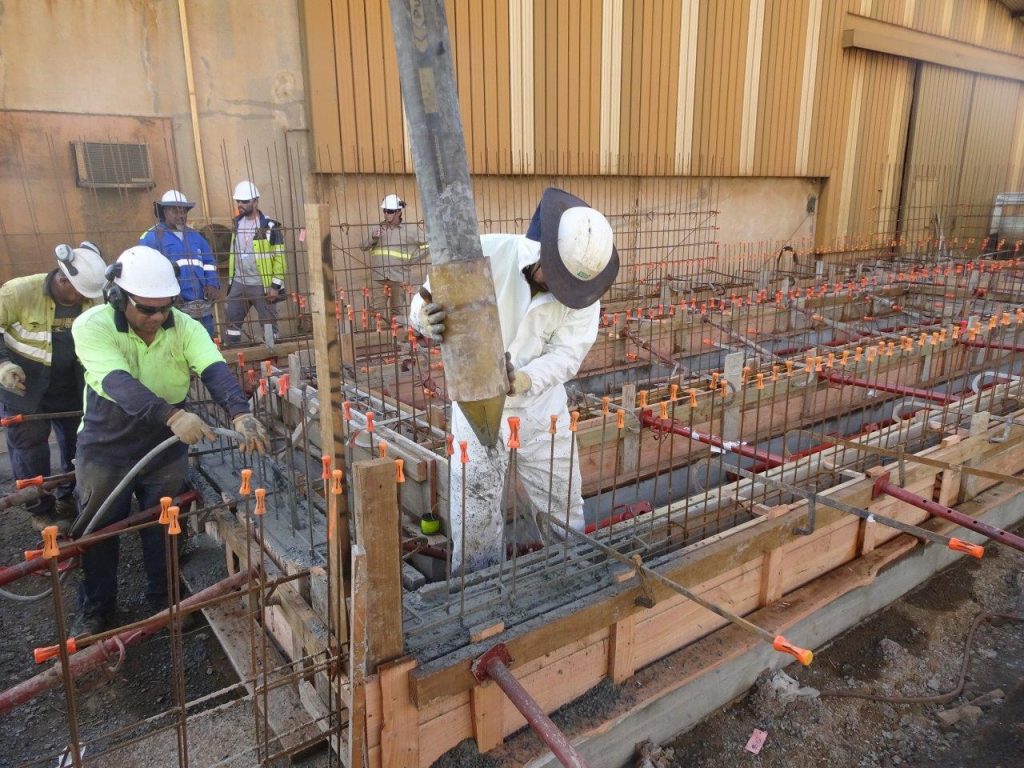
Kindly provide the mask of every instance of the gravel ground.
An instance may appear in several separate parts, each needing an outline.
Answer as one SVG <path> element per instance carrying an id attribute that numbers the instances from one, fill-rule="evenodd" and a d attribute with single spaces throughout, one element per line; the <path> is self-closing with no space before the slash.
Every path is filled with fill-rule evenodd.
<path id="1" fill-rule="evenodd" d="M 975 634 L 963 693 L 947 703 L 909 703 L 801 694 L 786 701 L 766 674 L 750 694 L 716 713 L 670 745 L 674 755 L 660 766 L 797 768 L 827 766 L 946 768 L 1013 768 L 1024 764 L 1024 622 L 997 621 L 981 623 Z M 935 696 L 955 689 L 964 655 L 966 636 L 978 614 L 1005 613 L 1024 617 L 1024 553 L 990 544 L 982 561 L 965 559 L 820 650 L 810 668 L 788 667 L 785 671 L 804 688 L 822 692 L 860 688 L 882 698 Z M 768 734 L 758 755 L 744 749 L 755 728 Z M 1003 692 L 990 702 L 973 700 L 996 690 Z M 948 726 L 940 716 L 959 720 Z"/>
<path id="2" fill-rule="evenodd" d="M 120 742 L 170 720 L 131 729 L 140 722 L 166 711 L 173 703 L 168 633 L 164 632 L 130 647 L 122 665 L 111 674 L 92 672 L 78 682 L 76 699 L 80 737 L 88 746 L 86 756 L 94 755 L 112 743 L 114 732 L 129 728 L 115 739 Z M 63 687 L 59 686 L 0 716 L 0 766 L 38 765 L 52 767 L 69 738 L 68 718 Z M 27 604 L 0 599 L 0 690 L 4 690 L 45 670 L 49 665 L 34 665 L 32 653 L 35 647 L 54 644 L 57 638 L 52 596 Z M 187 699 L 194 700 L 234 684 L 238 679 L 213 632 L 200 615 L 198 625 L 184 635 L 184 663 Z M 122 541 L 119 574 L 119 622 L 128 623 L 150 615 L 145 599 L 141 549 L 137 535 L 129 535 Z M 17 563 L 23 550 L 40 546 L 40 540 L 23 508 L 14 508 L 0 513 L 0 565 Z M 69 626 L 77 607 L 78 570 L 70 571 L 62 589 Z M 49 585 L 49 577 L 28 576 L 8 588 L 21 594 L 41 592 Z M 6 452 L 0 455 L 0 495 L 14 490 Z M 147 760 L 149 768 L 178 765 L 176 751 L 163 751 Z M 239 695 L 235 692 L 214 698 L 190 710 L 197 713 L 222 704 Z M 310 768 L 326 763 L 320 754 L 296 764 Z"/>

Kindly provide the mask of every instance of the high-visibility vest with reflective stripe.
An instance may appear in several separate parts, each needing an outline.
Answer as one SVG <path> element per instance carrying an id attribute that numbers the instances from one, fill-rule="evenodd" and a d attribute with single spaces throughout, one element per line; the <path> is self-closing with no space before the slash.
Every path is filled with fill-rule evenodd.
<path id="1" fill-rule="evenodd" d="M 22 412 L 33 412 L 49 385 L 52 356 L 52 333 L 56 312 L 56 303 L 45 288 L 51 273 L 15 278 L 0 287 L 0 331 L 3 335 L 0 360 L 8 360 L 20 366 L 26 373 L 26 395 L 22 396 L 0 388 L 0 401 Z M 86 299 L 82 305 L 83 311 L 99 303 L 99 300 Z"/>
<path id="2" fill-rule="evenodd" d="M 259 218 L 252 245 L 257 270 L 264 288 L 274 287 L 279 289 L 283 288 L 286 267 L 283 231 L 280 223 L 259 212 Z M 229 283 L 235 277 L 235 266 L 236 242 L 240 217 L 235 217 L 228 264 Z"/>

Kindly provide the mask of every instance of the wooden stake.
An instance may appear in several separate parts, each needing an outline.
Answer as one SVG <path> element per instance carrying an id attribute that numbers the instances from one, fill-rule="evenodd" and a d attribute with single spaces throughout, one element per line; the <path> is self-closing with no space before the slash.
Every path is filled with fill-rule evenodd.
<path id="1" fill-rule="evenodd" d="M 367 629 L 366 668 L 371 675 L 380 663 L 397 658 L 403 654 L 401 555 L 399 536 L 399 514 L 396 492 L 396 472 L 394 459 L 374 459 L 353 464 L 356 538 L 367 554 L 367 586 L 374 598 L 367 605 L 366 623 Z"/>
<path id="2" fill-rule="evenodd" d="M 378 669 L 382 696 L 381 759 L 382 768 L 419 768 L 419 733 L 418 710 L 411 700 L 409 681 L 409 672 L 417 666 L 414 659 L 407 658 L 383 665 Z"/>

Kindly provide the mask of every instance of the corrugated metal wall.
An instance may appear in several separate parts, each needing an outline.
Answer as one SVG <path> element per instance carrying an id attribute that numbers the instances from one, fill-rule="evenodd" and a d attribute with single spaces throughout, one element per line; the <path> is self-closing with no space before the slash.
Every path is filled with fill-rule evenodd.
<path id="1" fill-rule="evenodd" d="M 1024 90 L 1020 79 L 1002 79 L 842 44 L 852 13 L 989 50 L 1024 56 L 1024 26 L 995 0 L 446 0 L 471 173 L 480 174 L 809 177 L 824 178 L 817 238 L 823 248 L 842 238 L 892 237 L 902 209 L 904 235 L 926 235 L 938 208 L 965 203 L 984 205 L 998 191 L 1021 188 L 1024 132 Z M 316 170 L 329 173 L 410 173 L 387 0 L 303 0 Z"/>

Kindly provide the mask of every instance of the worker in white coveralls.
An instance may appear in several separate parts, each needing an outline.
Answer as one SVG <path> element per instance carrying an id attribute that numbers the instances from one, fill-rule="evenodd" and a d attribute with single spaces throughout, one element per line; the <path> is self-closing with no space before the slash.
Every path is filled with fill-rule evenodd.
<path id="1" fill-rule="evenodd" d="M 466 505 L 462 515 L 462 470 L 451 472 L 449 523 L 453 572 L 475 571 L 497 563 L 502 559 L 502 493 L 508 465 L 508 416 L 518 416 L 521 421 L 517 467 L 534 518 L 543 534 L 560 531 L 545 524 L 549 513 L 579 532 L 585 527 L 578 455 L 574 455 L 564 383 L 574 377 L 598 334 L 600 298 L 617 277 L 619 262 L 611 227 L 604 216 L 570 193 L 552 188 L 545 191 L 526 235 L 496 234 L 481 236 L 482 251 L 490 262 L 509 378 L 509 389 L 502 421 L 502 438 L 497 447 L 488 450 L 479 442 L 457 403 L 452 404 L 452 432 L 456 441 L 467 441 L 469 462 L 466 466 Z M 445 309 L 432 301 L 428 281 L 410 304 L 410 323 L 421 336 L 443 342 Z M 552 463 L 552 437 L 549 430 L 551 415 L 558 416 Z"/>

